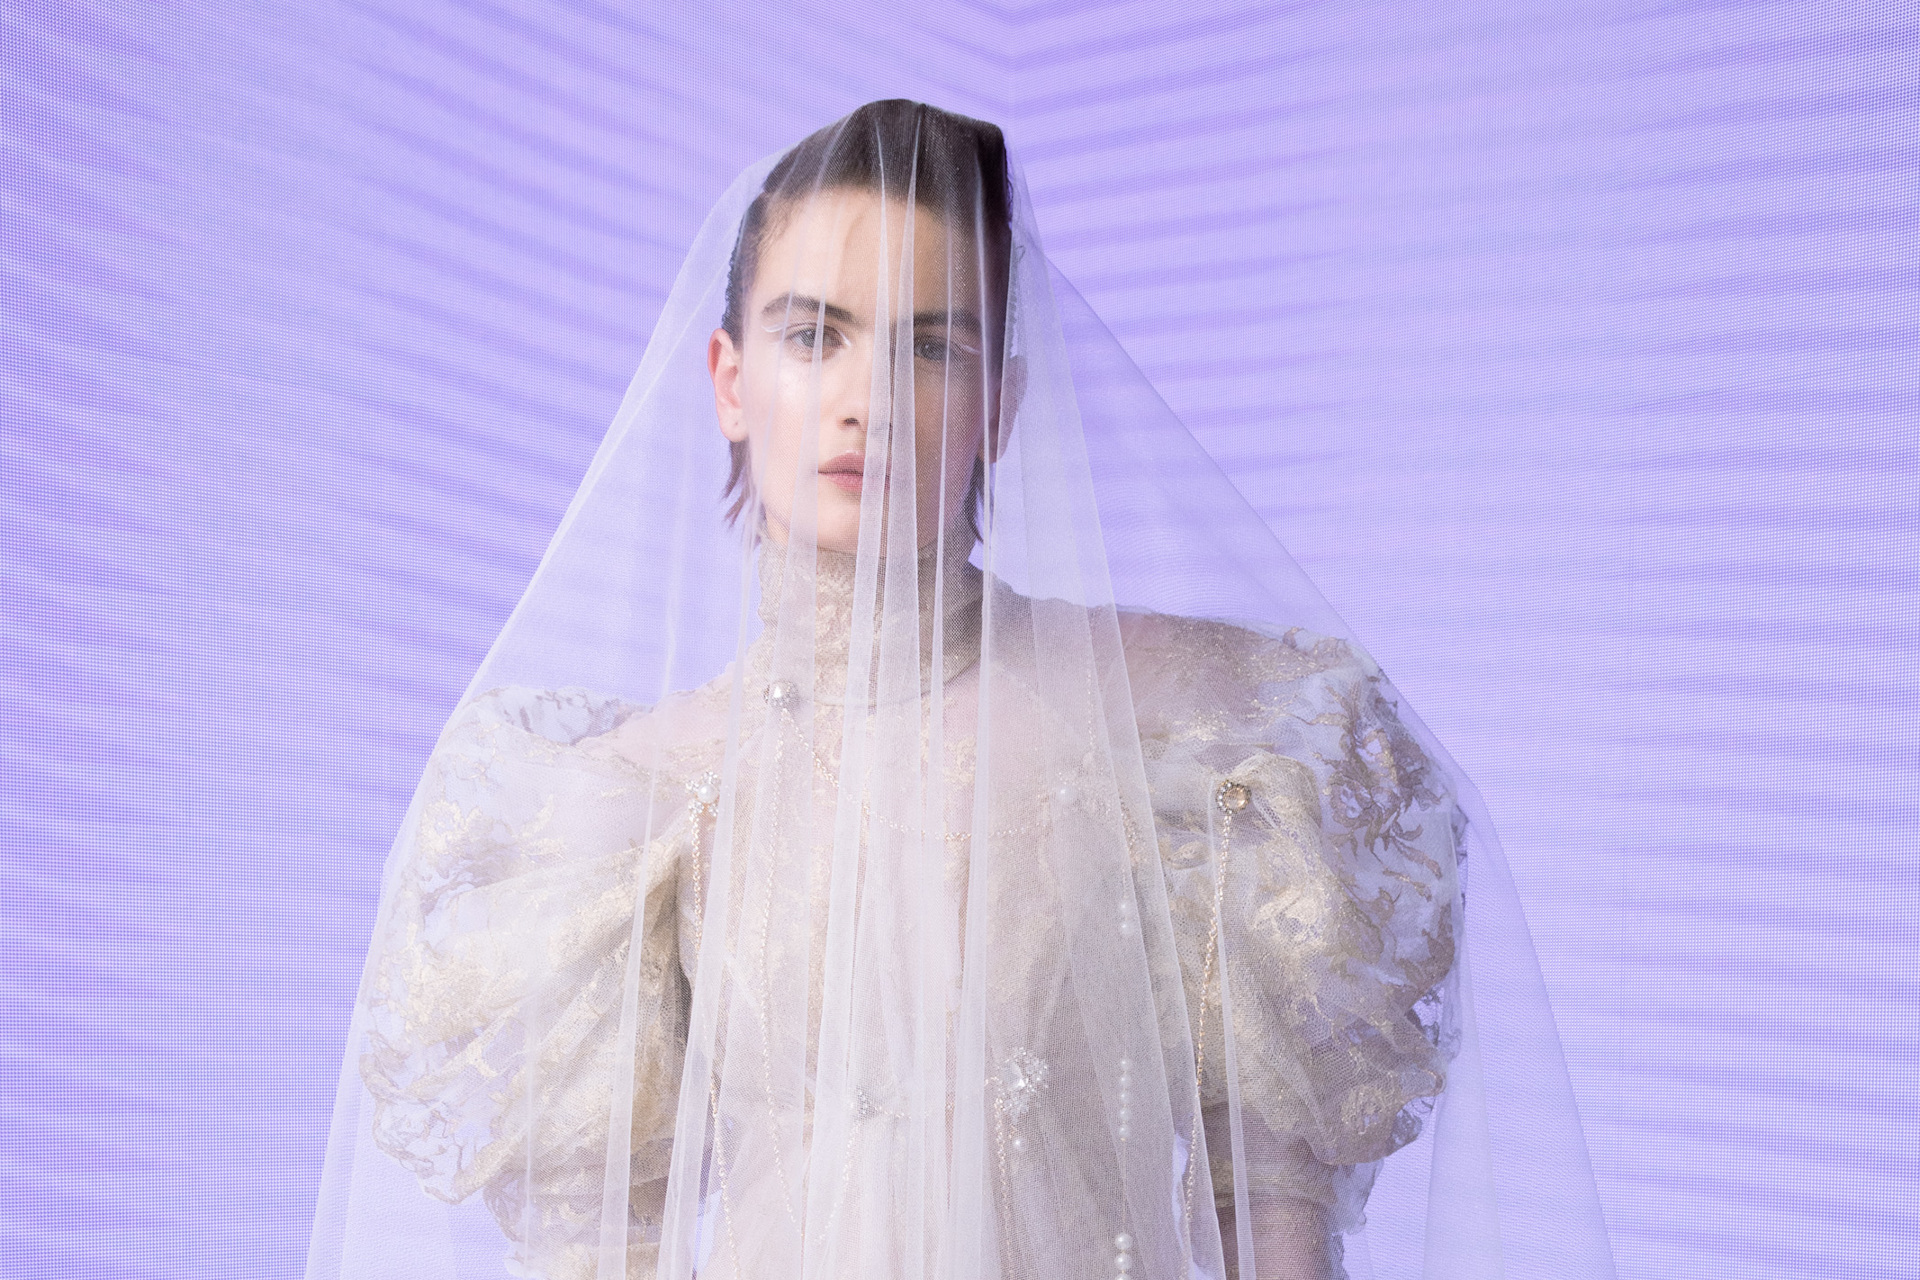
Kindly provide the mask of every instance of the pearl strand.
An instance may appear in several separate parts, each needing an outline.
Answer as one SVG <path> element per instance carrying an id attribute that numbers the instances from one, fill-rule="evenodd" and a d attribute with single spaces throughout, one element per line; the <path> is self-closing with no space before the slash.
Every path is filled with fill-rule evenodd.
<path id="1" fill-rule="evenodd" d="M 1117 1104 L 1115 1136 L 1123 1148 L 1120 1154 L 1122 1175 L 1122 1217 L 1124 1226 L 1126 1210 L 1124 1190 L 1125 1184 L 1126 1153 L 1124 1147 L 1131 1137 L 1131 1059 L 1122 1055 L 1117 1064 L 1118 1070 L 1116 1097 Z M 1133 1250 L 1134 1239 L 1124 1228 L 1113 1237 L 1114 1254 L 1113 1263 L 1115 1280 L 1128 1280 L 1134 1264 Z"/>

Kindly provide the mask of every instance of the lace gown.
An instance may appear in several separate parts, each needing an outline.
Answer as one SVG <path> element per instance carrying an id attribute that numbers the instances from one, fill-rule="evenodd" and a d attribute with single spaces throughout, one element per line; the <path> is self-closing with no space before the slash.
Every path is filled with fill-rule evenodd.
<path id="1" fill-rule="evenodd" d="M 647 710 L 578 690 L 498 689 L 472 700 L 455 719 L 428 769 L 414 857 L 391 893 L 361 1072 L 376 1102 L 375 1139 L 445 1201 L 482 1193 L 529 1271 L 558 1278 L 593 1275 L 608 1127 L 624 1105 L 621 994 L 635 973 L 642 1007 L 625 1011 L 640 1037 L 631 1088 L 629 1275 L 652 1277 L 682 1081 L 684 1046 L 720 823 L 716 799 L 729 734 L 750 747 L 809 703 L 818 743 L 838 743 L 834 690 L 853 608 L 851 564 L 821 555 L 815 677 L 777 678 L 765 639 L 746 651 L 736 708 L 734 672 Z M 1328 1231 L 1356 1226 L 1375 1162 L 1409 1141 L 1443 1083 L 1443 1009 L 1457 922 L 1457 812 L 1442 778 L 1398 720 L 1380 673 L 1350 645 L 1297 632 L 1271 637 L 1217 622 L 1122 612 L 1126 683 L 1154 813 L 1134 862 L 1155 861 L 1165 894 L 1141 899 L 1166 914 L 1181 972 L 1157 991 L 1164 1042 L 1196 1045 L 1217 1199 L 1232 1205 L 1231 1140 L 1223 1124 L 1230 1084 L 1238 1089 L 1251 1201 L 1310 1206 Z M 699 1273 L 721 1280 L 796 1275 L 788 1254 L 813 1195 L 832 1205 L 832 1230 L 870 1264 L 891 1223 L 924 1209 L 898 1080 L 860 1079 L 841 1169 L 806 1168 L 824 974 L 828 849 L 791 849 L 799 873 L 780 886 L 734 878 L 725 948 L 730 1017 L 718 1052 L 768 1055 L 764 1084 L 710 1097 L 727 1170 L 703 1202 Z M 1009 1204 L 1045 1204 L 1044 1220 L 1002 1221 L 1008 1270 L 1051 1279 L 1109 1274 L 1113 1185 L 1096 1153 L 1075 1159 L 1090 1114 L 1075 1094 L 1070 983 L 1056 936 L 1058 886 L 1037 859 L 994 861 L 990 1005 L 1003 1032 L 990 1039 L 994 1191 Z M 1015 655 L 980 659 L 981 576 L 963 561 L 945 566 L 943 680 L 948 750 L 938 889 L 950 906 L 952 974 L 961 973 L 975 761 L 964 747 L 984 665 L 1024 715 L 1046 715 L 1044 683 Z M 1019 845 L 1072 781 L 997 799 L 987 840 Z M 838 762 L 827 748 L 797 747 L 780 767 L 812 771 L 817 830 L 831 832 Z M 807 1045 L 804 1077 L 772 1068 L 783 1030 Z M 564 993 L 537 1026 L 520 1013 L 532 987 Z M 1221 982 L 1224 970 L 1237 1051 L 1225 1060 Z M 997 585 L 989 617 L 1034 607 Z M 768 553 L 762 579 L 777 584 L 778 554 Z M 1235 813 L 1224 851 L 1221 815 Z"/>

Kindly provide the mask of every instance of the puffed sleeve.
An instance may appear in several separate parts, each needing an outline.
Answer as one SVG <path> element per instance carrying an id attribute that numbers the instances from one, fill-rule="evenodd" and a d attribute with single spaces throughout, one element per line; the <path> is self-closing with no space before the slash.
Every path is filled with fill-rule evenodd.
<path id="1" fill-rule="evenodd" d="M 1343 1229 L 1358 1212 L 1353 1173 L 1411 1141 L 1444 1082 L 1443 1004 L 1453 966 L 1458 907 L 1456 845 L 1462 824 L 1446 779 L 1398 716 L 1391 688 L 1366 656 L 1343 642 L 1294 632 L 1277 639 L 1219 624 L 1164 620 L 1139 658 L 1143 743 L 1189 1016 L 1199 1052 L 1217 1196 L 1231 1203 L 1231 1151 L 1224 1128 L 1228 1069 L 1223 1001 L 1230 1013 L 1247 1171 L 1255 1190 L 1326 1205 Z"/>
<path id="2" fill-rule="evenodd" d="M 578 691 L 503 689 L 476 698 L 456 717 L 431 758 L 417 803 L 412 843 L 396 864 L 369 974 L 362 1076 L 375 1101 L 374 1137 L 436 1197 L 456 1203 L 481 1190 L 496 1218 L 535 1272 L 556 1277 L 591 1273 L 589 1251 L 597 1244 L 614 1080 L 623 1076 L 622 1001 L 634 938 L 640 947 L 631 1149 L 634 1274 L 649 1275 L 668 1163 L 687 1004 L 674 921 L 677 871 L 688 830 L 682 808 L 647 841 L 649 780 L 622 755 L 606 749 L 606 735 L 642 713 Z"/>

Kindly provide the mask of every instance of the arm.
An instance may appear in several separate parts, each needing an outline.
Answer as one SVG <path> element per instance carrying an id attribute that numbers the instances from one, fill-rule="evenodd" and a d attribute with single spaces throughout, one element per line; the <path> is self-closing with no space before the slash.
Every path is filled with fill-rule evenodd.
<path id="1" fill-rule="evenodd" d="M 1256 1117 L 1243 1115 L 1242 1133 L 1247 1155 L 1251 1235 L 1257 1280 L 1335 1280 L 1343 1274 L 1334 1264 L 1331 1211 L 1314 1195 L 1330 1193 L 1330 1172 L 1297 1144 L 1280 1144 Z M 1231 1151 L 1226 1106 L 1218 1105 L 1204 1110 L 1209 1146 L 1222 1173 L 1216 1184 L 1216 1202 L 1227 1280 L 1240 1277 L 1238 1223 L 1229 1159 L 1218 1159 Z"/>
<path id="2" fill-rule="evenodd" d="M 1436 1019 L 1452 965 L 1457 821 L 1446 781 L 1396 715 L 1391 690 L 1364 656 L 1337 642 L 1240 636 L 1230 662 L 1195 661 L 1145 670 L 1136 685 L 1169 720 L 1152 738 L 1142 731 L 1168 890 L 1200 1063 L 1210 1159 L 1229 1274 L 1238 1275 L 1239 1228 L 1246 1227 L 1259 1280 L 1341 1277 L 1339 1232 L 1356 1219 L 1366 1185 L 1342 1170 L 1372 1164 L 1413 1138 L 1426 1100 L 1442 1088 L 1445 1055 Z M 1234 1036 L 1246 1197 L 1236 1215 L 1232 1147 L 1227 1135 L 1224 1039 Z M 1246 788 L 1225 850 L 1214 805 L 1223 780 Z M 1234 1014 L 1230 1031 L 1220 1019 L 1221 984 L 1230 988 Z M 1217 901 L 1220 949 L 1208 963 Z M 1185 646 L 1204 658 L 1206 643 Z"/>
<path id="3" fill-rule="evenodd" d="M 1258 1280 L 1330 1280 L 1339 1273 L 1332 1270 L 1331 1233 L 1326 1209 L 1310 1201 L 1257 1197 L 1252 1216 L 1252 1234 Z M 1227 1280 L 1239 1278 L 1237 1222 L 1234 1208 L 1229 1205 L 1218 1210 Z"/>
<path id="4" fill-rule="evenodd" d="M 373 1100 L 372 1139 L 438 1199 L 457 1204 L 480 1192 L 510 1239 L 523 1240 L 542 1273 L 560 1274 L 595 1248 L 616 1069 L 631 1060 L 637 1078 L 661 1083 L 634 1096 L 632 1165 L 637 1197 L 665 1176 L 685 1015 L 672 926 L 684 821 L 671 822 L 648 843 L 649 780 L 594 746 L 617 709 L 583 695 L 511 688 L 482 695 L 456 716 L 428 764 L 410 837 L 400 846 L 363 997 L 367 1044 L 358 1066 Z M 640 945 L 634 1027 L 621 1034 L 630 948 Z"/>

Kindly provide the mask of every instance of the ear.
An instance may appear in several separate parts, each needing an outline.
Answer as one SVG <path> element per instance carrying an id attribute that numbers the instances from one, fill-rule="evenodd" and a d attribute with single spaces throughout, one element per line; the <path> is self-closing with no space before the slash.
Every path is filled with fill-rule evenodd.
<path id="1" fill-rule="evenodd" d="M 710 337 L 708 357 L 709 374 L 713 385 L 716 411 L 721 432 L 725 438 L 736 444 L 746 442 L 747 434 L 740 395 L 741 364 L 740 355 L 731 336 L 723 329 L 716 329 Z"/>
<path id="2" fill-rule="evenodd" d="M 1011 424 L 1023 399 L 1027 384 L 1027 371 L 1024 357 L 1016 354 L 1006 358 L 1003 363 L 997 400 L 990 418 L 988 432 L 982 443 L 982 456 L 988 461 L 997 463 L 1005 452 Z"/>

